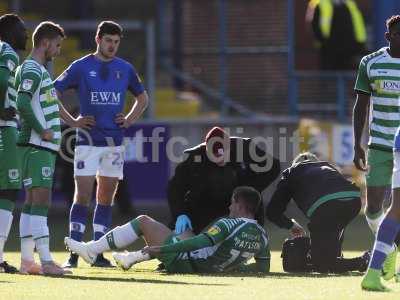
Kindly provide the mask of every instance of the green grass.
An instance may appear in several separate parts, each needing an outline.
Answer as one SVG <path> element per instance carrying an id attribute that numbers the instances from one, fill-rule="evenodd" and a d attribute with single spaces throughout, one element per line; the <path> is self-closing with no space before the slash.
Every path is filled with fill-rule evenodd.
<path id="1" fill-rule="evenodd" d="M 0 299 L 60 300 L 65 299 L 177 299 L 265 299 L 322 299 L 326 300 L 359 299 L 399 299 L 400 293 L 400 285 L 393 281 L 387 284 L 395 292 L 382 294 L 361 291 L 360 286 L 361 275 L 355 273 L 347 276 L 300 275 L 282 273 L 281 260 L 278 252 L 273 252 L 272 259 L 271 274 L 264 276 L 225 275 L 227 276 L 170 275 L 154 271 L 157 265 L 155 260 L 139 264 L 132 269 L 126 272 L 119 269 L 107 269 L 93 268 L 81 261 L 80 267 L 74 270 L 74 274 L 63 278 L 39 276 L 32 276 L 0 274 Z M 10 252 L 5 254 L 10 263 L 19 264 L 19 254 L 15 252 Z M 62 262 L 68 255 L 64 252 L 58 252 L 54 254 L 57 261 Z M 347 256 L 359 255 L 359 252 L 346 252 Z"/>
<path id="2" fill-rule="evenodd" d="M 227 299 L 231 300 L 260 299 L 297 299 L 319 299 L 328 300 L 357 299 L 399 299 L 400 293 L 400 283 L 391 282 L 387 285 L 395 291 L 389 294 L 383 294 L 360 291 L 361 274 L 354 274 L 345 276 L 295 275 L 283 273 L 281 264 L 280 249 L 282 242 L 287 235 L 287 231 L 279 230 L 271 224 L 267 224 L 272 248 L 271 274 L 262 277 L 256 276 L 231 275 L 221 276 L 169 275 L 154 271 L 157 265 L 157 261 L 146 262 L 138 265 L 133 269 L 127 272 L 117 269 L 107 269 L 91 268 L 81 260 L 79 269 L 74 270 L 74 274 L 64 278 L 56 278 L 40 276 L 31 276 L 0 274 L 0 300 L 28 299 L 53 300 L 71 299 L 75 300 L 104 299 L 158 299 L 162 300 L 173 299 Z M 344 249 L 346 257 L 353 257 L 372 247 L 373 239 L 363 217 L 359 216 L 349 227 L 345 235 Z M 63 238 L 68 230 L 68 210 L 51 214 L 49 218 L 49 223 L 51 235 L 51 248 L 54 252 L 54 256 L 57 262 L 62 263 L 68 256 L 63 245 Z M 19 267 L 18 211 L 16 212 L 12 229 L 6 247 L 5 259 Z M 132 218 L 128 216 L 122 217 L 115 214 L 114 219 L 114 226 L 122 224 Z M 169 217 L 151 210 L 150 214 L 157 219 L 167 222 Z M 91 227 L 89 221 L 85 240 L 91 239 Z M 137 243 L 129 249 L 137 249 L 142 243 Z M 139 213 L 148 213 L 146 210 Z"/>

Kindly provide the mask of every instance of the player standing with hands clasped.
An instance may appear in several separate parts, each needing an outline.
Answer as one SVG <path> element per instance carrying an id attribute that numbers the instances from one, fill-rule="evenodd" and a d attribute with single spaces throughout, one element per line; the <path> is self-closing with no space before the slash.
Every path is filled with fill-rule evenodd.
<path id="1" fill-rule="evenodd" d="M 21 267 L 20 272 L 26 274 L 33 274 L 42 273 L 50 275 L 63 275 L 71 272 L 63 269 L 54 262 L 49 247 L 49 229 L 47 223 L 47 215 L 51 200 L 51 194 L 56 155 L 60 147 L 61 136 L 60 115 L 57 95 L 50 76 L 44 65 L 60 54 L 62 40 L 65 38 L 64 30 L 57 24 L 47 21 L 39 24 L 32 35 L 33 47 L 32 51 L 25 61 L 16 70 L 15 87 L 17 91 L 17 106 L 21 119 L 21 130 L 17 141 L 18 153 L 22 160 L 22 177 L 26 192 L 26 197 L 20 224 L 21 246 Z M 33 258 L 33 251 L 35 247 L 41 260 L 41 270 L 37 268 Z"/>
<path id="2" fill-rule="evenodd" d="M 85 128 L 89 130 L 78 129 L 74 163 L 75 191 L 74 199 L 70 214 L 70 237 L 77 241 L 81 241 L 84 234 L 89 206 L 95 181 L 97 178 L 96 205 L 93 221 L 94 240 L 101 238 L 108 230 L 111 225 L 112 210 L 111 206 L 119 181 L 123 176 L 124 153 L 123 140 L 124 128 L 131 126 L 142 114 L 148 104 L 148 96 L 133 66 L 121 58 L 116 57 L 122 35 L 122 27 L 117 23 L 110 21 L 103 21 L 98 25 L 96 39 L 97 48 L 95 52 L 73 62 L 55 82 L 55 87 L 60 94 L 69 89 L 73 89 L 78 93 L 80 105 L 80 115 L 76 120 L 62 107 L 61 112 L 63 118 L 69 126 Z M 124 106 L 124 101 L 127 89 L 135 96 L 136 102 L 126 116 L 122 113 Z M 112 267 L 109 261 L 100 255 L 92 265 L 102 267 Z M 63 266 L 72 268 L 77 266 L 78 255 L 71 254 L 70 258 Z"/>

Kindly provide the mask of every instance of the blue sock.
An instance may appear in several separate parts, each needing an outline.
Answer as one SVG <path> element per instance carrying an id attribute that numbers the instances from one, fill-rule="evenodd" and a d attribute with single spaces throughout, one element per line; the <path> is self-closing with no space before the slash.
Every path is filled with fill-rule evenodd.
<path id="1" fill-rule="evenodd" d="M 71 207 L 70 214 L 70 237 L 75 240 L 78 241 L 82 241 L 82 238 L 85 230 L 88 212 L 88 207 L 86 206 L 74 203 Z"/>
<path id="2" fill-rule="evenodd" d="M 97 204 L 95 210 L 94 215 L 93 222 L 94 240 L 99 240 L 109 229 L 111 225 L 112 219 L 112 206 L 110 205 L 105 205 Z"/>
<path id="3" fill-rule="evenodd" d="M 378 270 L 382 269 L 383 263 L 389 253 L 393 250 L 393 246 L 395 238 L 400 228 L 400 223 L 397 221 L 386 217 L 381 224 L 378 231 L 374 247 L 372 258 L 370 264 L 370 268 Z"/>

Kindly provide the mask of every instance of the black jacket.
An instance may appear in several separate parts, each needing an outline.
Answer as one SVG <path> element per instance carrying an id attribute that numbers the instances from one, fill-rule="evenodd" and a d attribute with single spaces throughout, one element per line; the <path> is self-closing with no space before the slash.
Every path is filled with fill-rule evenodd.
<path id="1" fill-rule="evenodd" d="M 271 156 L 257 164 L 251 155 L 251 151 L 255 151 L 256 157 L 262 157 L 266 155 L 265 152 L 258 147 L 249 139 L 231 137 L 230 160 L 225 166 L 221 167 L 218 166 L 207 158 L 205 142 L 199 145 L 183 151 L 189 155 L 187 159 L 176 167 L 175 174 L 169 182 L 168 187 L 168 201 L 174 223 L 178 215 L 186 214 L 191 220 L 194 231 L 197 234 L 215 219 L 229 214 L 229 208 L 232 192 L 235 187 L 244 185 L 251 186 L 261 192 L 273 182 L 279 174 L 280 170 L 280 161 Z M 262 205 L 259 212 L 259 222 L 263 225 L 264 213 L 264 208 Z M 262 173 L 252 169 L 257 166 L 263 168 Z"/>
<path id="2" fill-rule="evenodd" d="M 267 218 L 278 226 L 284 228 L 290 229 L 293 224 L 291 220 L 284 215 L 287 205 L 292 198 L 296 204 L 303 213 L 307 216 L 314 204 L 324 196 L 334 194 L 340 192 L 348 192 L 353 195 L 357 194 L 359 198 L 359 188 L 353 183 L 347 180 L 334 166 L 327 162 L 323 161 L 316 162 L 310 161 L 304 161 L 289 168 L 283 171 L 281 178 L 277 185 L 277 188 L 272 197 L 270 202 L 267 207 L 266 214 Z"/>

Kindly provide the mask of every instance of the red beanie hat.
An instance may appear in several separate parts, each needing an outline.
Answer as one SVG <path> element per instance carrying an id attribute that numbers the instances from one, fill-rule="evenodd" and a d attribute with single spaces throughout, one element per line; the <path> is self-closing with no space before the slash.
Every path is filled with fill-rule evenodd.
<path id="1" fill-rule="evenodd" d="M 216 156 L 220 156 L 224 154 L 224 147 L 223 140 L 225 139 L 229 139 L 229 134 L 221 128 L 219 127 L 213 127 L 207 134 L 205 140 L 207 147 L 213 146 L 212 147 L 212 153 Z M 214 139 L 210 142 L 213 144 L 209 145 L 208 142 L 211 140 L 209 139 Z"/>

